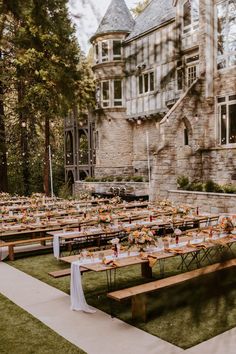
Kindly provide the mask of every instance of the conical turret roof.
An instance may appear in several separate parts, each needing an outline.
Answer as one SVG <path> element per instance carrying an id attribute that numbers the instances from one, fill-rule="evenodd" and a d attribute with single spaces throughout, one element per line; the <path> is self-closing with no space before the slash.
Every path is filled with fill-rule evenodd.
<path id="1" fill-rule="evenodd" d="M 104 34 L 115 32 L 126 32 L 128 33 L 132 31 L 135 22 L 124 0 L 112 0 L 94 36 L 90 39 L 92 40 L 98 36 Z"/>

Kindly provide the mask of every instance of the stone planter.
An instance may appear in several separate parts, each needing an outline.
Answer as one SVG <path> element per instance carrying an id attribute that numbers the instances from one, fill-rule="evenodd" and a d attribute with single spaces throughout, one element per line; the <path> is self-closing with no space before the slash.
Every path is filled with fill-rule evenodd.
<path id="1" fill-rule="evenodd" d="M 82 192 L 94 193 L 99 194 L 112 194 L 112 191 L 115 191 L 117 194 L 120 190 L 120 194 L 131 195 L 135 196 L 136 197 L 141 197 L 148 196 L 149 194 L 149 184 L 145 182 L 88 182 L 76 181 L 74 187 L 74 194 L 75 196 Z"/>

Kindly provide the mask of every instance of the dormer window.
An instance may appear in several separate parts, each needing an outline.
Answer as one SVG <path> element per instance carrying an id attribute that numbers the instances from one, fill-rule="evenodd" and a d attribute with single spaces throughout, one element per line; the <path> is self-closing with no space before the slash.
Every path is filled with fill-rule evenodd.
<path id="1" fill-rule="evenodd" d="M 113 60 L 121 60 L 121 40 L 113 40 Z"/>
<path id="2" fill-rule="evenodd" d="M 187 0 L 183 5 L 183 33 L 186 34 L 195 31 L 199 26 L 199 0 Z"/>

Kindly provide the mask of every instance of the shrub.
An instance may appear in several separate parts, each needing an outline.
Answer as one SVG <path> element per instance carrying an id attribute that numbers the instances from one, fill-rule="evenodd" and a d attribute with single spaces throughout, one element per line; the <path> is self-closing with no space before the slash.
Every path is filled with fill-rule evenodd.
<path id="1" fill-rule="evenodd" d="M 224 185 L 223 188 L 224 192 L 227 193 L 232 193 L 232 194 L 236 193 L 236 186 L 235 186 L 231 184 L 227 184 L 229 185 Z"/>
<path id="2" fill-rule="evenodd" d="M 95 178 L 93 177 L 86 177 L 84 181 L 87 182 L 94 182 L 95 180 Z"/>
<path id="3" fill-rule="evenodd" d="M 203 191 L 204 187 L 203 183 L 201 182 L 192 182 L 194 183 L 190 183 L 188 187 L 189 189 L 187 190 L 198 191 Z"/>
<path id="4" fill-rule="evenodd" d="M 113 182 L 114 181 L 114 177 L 112 176 L 107 176 L 106 181 L 109 182 Z"/>
<path id="5" fill-rule="evenodd" d="M 215 190 L 215 182 L 210 179 L 206 181 L 205 186 L 205 191 L 208 192 L 214 192 Z"/>
<path id="6" fill-rule="evenodd" d="M 132 179 L 132 181 L 137 182 L 143 182 L 143 177 L 141 176 L 133 176 Z"/>
<path id="7" fill-rule="evenodd" d="M 69 184 L 66 183 L 60 187 L 58 191 L 58 197 L 64 199 L 72 199 L 72 195 L 71 186 L 70 188 Z"/>
<path id="8" fill-rule="evenodd" d="M 218 193 L 224 193 L 224 187 L 216 183 L 215 184 L 215 192 Z"/>
<path id="9" fill-rule="evenodd" d="M 187 189 L 187 188 L 189 184 L 189 178 L 185 176 L 179 176 L 177 179 L 177 183 L 179 188 L 182 189 Z"/>
<path id="10" fill-rule="evenodd" d="M 127 176 L 126 178 L 125 176 L 125 181 L 128 182 L 130 182 L 132 178 L 131 176 Z"/>
<path id="11" fill-rule="evenodd" d="M 117 182 L 119 182 L 123 181 L 124 177 L 120 176 L 117 176 L 116 179 Z"/>

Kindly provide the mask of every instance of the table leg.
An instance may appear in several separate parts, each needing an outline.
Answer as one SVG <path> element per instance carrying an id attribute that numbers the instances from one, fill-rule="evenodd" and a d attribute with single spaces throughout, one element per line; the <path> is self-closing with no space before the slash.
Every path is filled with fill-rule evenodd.
<path id="1" fill-rule="evenodd" d="M 116 287 L 116 268 L 112 269 L 110 269 L 106 270 L 107 284 L 107 288 L 108 292 L 109 292 L 115 289 Z"/>
<path id="2" fill-rule="evenodd" d="M 144 262 L 146 263 L 141 263 L 141 271 L 142 277 L 147 278 L 152 278 L 152 268 L 150 267 L 148 262 Z"/>
<path id="3" fill-rule="evenodd" d="M 160 273 L 161 277 L 164 277 L 164 265 L 165 259 L 160 259 L 159 262 L 160 269 Z"/>

